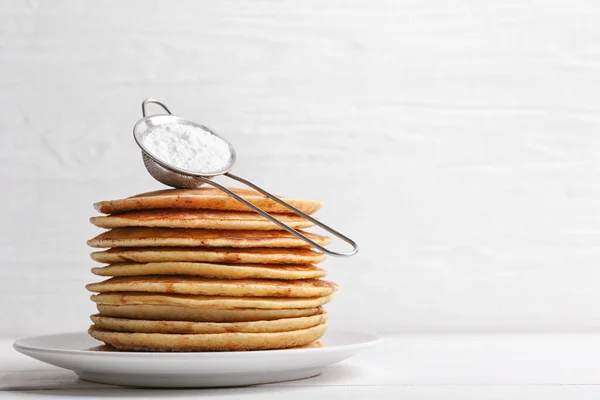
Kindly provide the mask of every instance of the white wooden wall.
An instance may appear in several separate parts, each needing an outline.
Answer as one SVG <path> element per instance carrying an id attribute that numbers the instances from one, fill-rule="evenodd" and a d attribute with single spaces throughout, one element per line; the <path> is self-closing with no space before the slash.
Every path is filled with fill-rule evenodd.
<path id="1" fill-rule="evenodd" d="M 145 173 L 130 130 L 141 116 L 140 103 L 146 96 L 164 100 L 176 114 L 204 123 L 231 140 L 239 153 L 235 171 L 283 195 L 322 199 L 326 204 L 319 217 L 356 239 L 363 249 L 352 259 L 331 259 L 323 264 L 342 288 L 329 308 L 333 327 L 372 330 L 380 332 L 466 330 L 586 330 L 600 328 L 600 3 L 592 1 L 168 1 L 0 1 L 0 336 L 14 336 L 86 328 L 93 308 L 83 284 L 94 280 L 85 241 L 99 231 L 89 224 L 93 202 L 161 188 Z"/>

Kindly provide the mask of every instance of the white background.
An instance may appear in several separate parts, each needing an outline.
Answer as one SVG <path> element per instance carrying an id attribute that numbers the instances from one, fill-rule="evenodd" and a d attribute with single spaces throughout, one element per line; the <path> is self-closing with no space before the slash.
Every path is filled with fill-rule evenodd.
<path id="1" fill-rule="evenodd" d="M 100 232 L 89 223 L 93 202 L 162 188 L 145 173 L 130 130 L 141 116 L 140 103 L 146 96 L 161 99 L 177 114 L 207 125 L 232 141 L 239 155 L 235 171 L 280 194 L 324 200 L 326 207 L 317 215 L 360 242 L 361 254 L 350 259 L 330 259 L 323 264 L 342 288 L 328 308 L 335 328 L 360 328 L 386 334 L 409 331 L 522 330 L 588 330 L 600 327 L 600 158 L 600 4 L 592 1 L 315 1 L 56 1 L 0 1 L 0 306 L 0 337 L 85 329 L 94 308 L 83 285 L 95 280 L 85 241 Z"/>

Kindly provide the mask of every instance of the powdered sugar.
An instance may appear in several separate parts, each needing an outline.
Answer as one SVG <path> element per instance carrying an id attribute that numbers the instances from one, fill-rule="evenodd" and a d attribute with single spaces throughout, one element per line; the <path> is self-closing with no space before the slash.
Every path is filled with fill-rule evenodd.
<path id="1" fill-rule="evenodd" d="M 164 124 L 151 128 L 142 139 L 142 143 L 153 156 L 176 167 L 199 173 L 211 173 L 221 171 L 226 167 L 232 155 L 229 146 L 225 141 L 205 130 L 194 126 L 179 124 Z"/>

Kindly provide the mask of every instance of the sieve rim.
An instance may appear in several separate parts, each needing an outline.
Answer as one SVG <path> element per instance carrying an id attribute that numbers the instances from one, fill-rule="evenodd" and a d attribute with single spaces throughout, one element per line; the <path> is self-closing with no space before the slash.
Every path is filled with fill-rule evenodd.
<path id="1" fill-rule="evenodd" d="M 236 159 L 236 154 L 235 150 L 230 142 L 207 127 L 189 120 L 169 113 L 170 114 L 155 114 L 150 116 L 146 116 L 136 122 L 133 128 L 133 135 L 136 143 L 144 155 L 148 157 L 154 162 L 171 171 L 182 175 L 186 175 L 194 177 L 212 177 L 222 175 L 227 173 L 232 169 Z M 224 141 L 228 146 L 231 156 L 225 167 L 217 171 L 207 172 L 203 171 L 201 172 L 185 169 L 169 163 L 156 157 L 148 150 L 139 137 L 143 131 L 138 127 L 142 124 L 152 120 L 166 117 L 172 120 L 170 122 L 176 122 L 183 121 L 186 125 L 190 125 L 206 131 Z"/>

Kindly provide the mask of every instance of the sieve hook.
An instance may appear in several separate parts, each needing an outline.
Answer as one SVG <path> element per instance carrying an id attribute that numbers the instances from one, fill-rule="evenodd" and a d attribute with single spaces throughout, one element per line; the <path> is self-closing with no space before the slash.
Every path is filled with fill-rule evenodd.
<path id="1" fill-rule="evenodd" d="M 149 98 L 150 99 L 145 99 L 142 103 L 142 111 L 143 117 L 146 117 L 146 105 L 149 104 L 156 104 L 163 108 L 168 114 L 172 114 L 165 104 L 159 101 L 158 100 Z"/>

